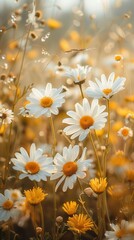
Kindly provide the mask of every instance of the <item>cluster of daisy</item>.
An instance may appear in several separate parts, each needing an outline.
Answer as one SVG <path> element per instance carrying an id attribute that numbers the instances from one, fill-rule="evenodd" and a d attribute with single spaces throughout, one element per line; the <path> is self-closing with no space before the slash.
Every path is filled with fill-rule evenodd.
<path id="1" fill-rule="evenodd" d="M 1 153 L 0 160 L 0 238 L 5 239 L 33 239 L 50 240 L 71 239 L 80 240 L 85 239 L 134 240 L 134 225 L 133 218 L 134 208 L 133 204 L 134 198 L 133 190 L 134 176 L 134 155 L 133 146 L 134 113 L 133 108 L 134 96 L 128 93 L 127 85 L 130 85 L 129 78 L 125 71 L 130 65 L 128 58 L 131 54 L 127 52 L 112 50 L 128 35 L 119 26 L 111 29 L 110 36 L 104 48 L 104 55 L 100 64 L 99 60 L 100 56 L 87 54 L 88 48 L 92 39 L 90 35 L 81 36 L 78 31 L 70 31 L 66 35 L 66 39 L 62 37 L 58 43 L 63 52 L 52 56 L 46 49 L 47 39 L 54 41 L 54 32 L 64 26 L 60 21 L 53 18 L 44 19 L 43 11 L 38 10 L 37 1 L 33 1 L 29 4 L 25 4 L 13 12 L 7 27 L 1 26 L 0 31 L 0 37 L 7 35 L 11 30 L 21 33 L 19 26 L 25 21 L 25 31 L 21 41 L 17 40 L 9 41 L 7 51 L 0 59 L 1 65 L 0 85 L 2 90 L 0 94 L 1 101 L 0 108 L 0 149 Z M 90 16 L 92 32 L 94 31 L 95 16 Z M 83 13 L 74 9 L 74 14 L 79 19 Z M 85 43 L 85 49 L 81 48 L 81 42 Z M 129 94 L 121 99 L 125 91 Z M 128 19 L 129 12 L 124 17 Z M 127 80 L 122 76 L 127 75 Z M 42 78 L 42 83 L 37 81 Z M 56 8 L 60 7 L 55 3 Z M 10 72 L 13 68 L 14 72 Z"/>

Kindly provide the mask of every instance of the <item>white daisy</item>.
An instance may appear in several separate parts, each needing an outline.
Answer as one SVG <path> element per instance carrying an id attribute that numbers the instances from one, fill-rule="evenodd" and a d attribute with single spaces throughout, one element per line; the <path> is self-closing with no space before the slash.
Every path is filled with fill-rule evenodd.
<path id="1" fill-rule="evenodd" d="M 42 180 L 46 181 L 48 176 L 50 176 L 53 171 L 53 169 L 54 167 L 52 163 L 53 159 L 49 157 L 43 156 L 43 150 L 39 148 L 37 150 L 35 144 L 32 144 L 30 148 L 30 152 L 29 156 L 25 149 L 21 147 L 20 149 L 20 153 L 15 153 L 15 157 L 17 158 L 12 158 L 11 160 L 14 165 L 13 168 L 14 169 L 18 171 L 22 172 L 22 174 L 20 174 L 19 178 L 22 179 L 26 177 L 33 181 L 34 180 L 38 182 L 41 180 Z"/>
<path id="2" fill-rule="evenodd" d="M 52 113 L 53 114 L 57 115 L 59 112 L 58 108 L 62 106 L 62 105 L 65 101 L 64 97 L 66 93 L 62 93 L 62 87 L 57 89 L 58 88 L 52 88 L 52 84 L 50 83 L 48 83 L 45 89 L 41 89 L 39 90 L 34 88 L 33 87 L 32 92 L 27 99 L 30 103 L 26 105 L 26 107 L 29 111 L 29 113 L 37 118 L 40 116 L 45 115 L 46 117 L 50 117 Z"/>
<path id="3" fill-rule="evenodd" d="M 119 225 L 111 224 L 110 225 L 113 230 L 114 231 L 106 231 L 105 235 L 106 237 L 106 239 L 113 240 L 117 240 L 121 239 L 125 240 L 129 239 L 127 237 L 127 233 L 128 221 L 122 220 L 120 226 Z"/>
<path id="4" fill-rule="evenodd" d="M 98 99 L 103 97 L 104 98 L 109 99 L 115 94 L 120 91 L 124 89 L 124 84 L 126 80 L 126 78 L 121 77 L 117 77 L 114 81 L 115 75 L 115 73 L 114 72 L 109 75 L 108 80 L 107 80 L 105 75 L 103 73 L 101 76 L 101 80 L 100 80 L 96 78 L 96 83 L 92 81 L 89 81 L 89 85 L 91 86 L 86 89 L 86 93 L 89 97 L 98 98 Z"/>
<path id="5" fill-rule="evenodd" d="M 11 192 L 11 191 L 7 189 L 4 191 L 4 195 L 0 193 L 0 221 L 5 221 L 9 220 L 9 219 L 14 217 L 18 215 L 19 213 L 19 211 L 16 206 L 16 202 L 12 199 Z"/>
<path id="6" fill-rule="evenodd" d="M 118 135 L 121 137 L 125 140 L 129 139 L 128 138 L 133 136 L 133 132 L 131 128 L 125 126 L 118 131 Z"/>
<path id="7" fill-rule="evenodd" d="M 7 109 L 3 107 L 3 108 L 0 109 L 0 120 L 2 123 L 3 124 L 10 124 L 14 119 L 14 112 L 13 114 L 12 110 Z"/>
<path id="8" fill-rule="evenodd" d="M 70 68 L 67 69 L 65 73 L 65 77 L 66 76 L 69 78 L 73 79 L 74 83 L 79 83 L 81 81 L 86 80 L 88 74 L 91 70 L 91 66 L 90 68 L 87 64 L 86 66 L 77 65 L 77 68 L 72 69 Z"/>
<path id="9" fill-rule="evenodd" d="M 79 136 L 79 141 L 81 141 L 85 139 L 89 133 L 91 129 L 101 129 L 104 127 L 107 120 L 106 118 L 107 114 L 107 112 L 104 112 L 105 108 L 106 108 L 104 105 L 100 106 L 97 99 L 94 99 L 90 105 L 87 99 L 85 97 L 83 100 L 83 104 L 81 105 L 78 103 L 75 104 L 75 108 L 76 112 L 72 111 L 68 111 L 67 114 L 70 118 L 67 118 L 63 120 L 63 123 L 66 123 L 72 126 L 68 126 L 63 130 L 66 134 L 67 135 L 72 135 L 71 138 L 72 139 L 73 139 Z"/>
<path id="10" fill-rule="evenodd" d="M 80 149 L 81 148 L 77 145 L 73 146 L 70 145 L 68 148 L 66 147 L 63 148 L 63 155 L 57 153 L 54 158 L 55 169 L 54 174 L 50 177 L 51 180 L 60 179 L 57 184 L 55 190 L 55 192 L 64 180 L 63 188 L 62 188 L 64 193 L 68 188 L 71 189 L 73 188 L 75 183 L 77 179 L 78 178 L 82 179 L 86 177 L 86 172 L 89 167 L 93 169 L 93 165 L 92 160 L 88 159 L 89 160 L 85 160 L 86 150 L 86 148 L 84 148 L 82 155 L 79 159 L 78 157 Z"/>

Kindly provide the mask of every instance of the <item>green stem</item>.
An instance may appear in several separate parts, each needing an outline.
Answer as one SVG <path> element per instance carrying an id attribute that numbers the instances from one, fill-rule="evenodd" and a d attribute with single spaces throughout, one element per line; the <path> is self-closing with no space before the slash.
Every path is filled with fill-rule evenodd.
<path id="1" fill-rule="evenodd" d="M 57 144 L 56 136 L 55 131 L 54 124 L 52 116 L 51 115 L 50 120 L 51 127 L 53 138 L 53 157 L 55 154 L 55 148 Z"/>
<path id="2" fill-rule="evenodd" d="M 53 181 L 53 200 L 54 214 L 54 221 L 53 234 L 53 238 L 56 239 L 56 215 L 57 209 L 56 205 L 57 207 L 56 202 L 56 198 L 55 185 L 55 181 Z M 51 115 L 50 120 L 51 127 L 53 139 L 53 154 L 52 152 L 53 158 L 55 154 L 55 150 L 57 143 L 57 141 L 55 131 L 54 124 L 52 116 Z"/>
<path id="3" fill-rule="evenodd" d="M 89 132 L 90 141 L 91 141 L 93 149 L 94 149 L 94 152 L 97 160 L 98 168 L 100 175 L 101 177 L 102 173 L 101 166 L 99 158 L 97 152 L 96 147 L 95 147 L 93 139 L 91 133 Z"/>
<path id="4" fill-rule="evenodd" d="M 79 84 L 79 86 L 81 94 L 82 99 L 84 99 L 84 96 L 82 88 L 82 84 Z"/>
<path id="5" fill-rule="evenodd" d="M 79 178 L 78 180 L 79 186 L 82 192 L 79 196 L 79 200 L 81 204 L 83 209 L 87 215 L 92 221 L 94 225 L 94 229 L 93 229 L 96 234 L 97 236 L 98 234 L 98 229 L 95 223 L 89 213 L 85 205 L 85 203 L 82 198 L 82 194 L 85 194 L 82 186 L 80 180 L 79 182 Z"/>

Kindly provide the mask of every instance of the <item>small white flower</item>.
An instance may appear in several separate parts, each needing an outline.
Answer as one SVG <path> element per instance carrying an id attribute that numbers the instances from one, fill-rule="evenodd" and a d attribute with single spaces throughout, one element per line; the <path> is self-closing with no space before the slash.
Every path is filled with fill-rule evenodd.
<path id="1" fill-rule="evenodd" d="M 120 227 L 119 225 L 111 224 L 110 225 L 113 230 L 114 231 L 106 231 L 105 235 L 106 237 L 106 239 L 111 240 L 120 240 L 118 239 L 126 240 L 131 238 L 128 238 L 127 233 L 128 221 L 122 220 L 121 223 Z"/>
<path id="2" fill-rule="evenodd" d="M 72 190 L 77 179 L 78 178 L 82 179 L 86 177 L 86 172 L 89 167 L 92 168 L 93 168 L 92 160 L 88 159 L 89 160 L 85 160 L 86 150 L 86 148 L 84 148 L 82 155 L 79 159 L 78 157 L 80 149 L 81 148 L 77 145 L 73 146 L 70 145 L 68 148 L 66 147 L 63 148 L 63 155 L 57 153 L 54 158 L 55 169 L 54 174 L 50 177 L 51 180 L 60 179 L 56 185 L 55 191 L 57 191 L 58 188 L 64 180 L 63 188 L 62 189 L 64 193 L 68 188 Z"/>
<path id="3" fill-rule="evenodd" d="M 14 169 L 18 171 L 22 172 L 22 174 L 20 174 L 19 178 L 22 179 L 26 177 L 33 181 L 34 180 L 38 182 L 41 180 L 42 180 L 46 181 L 48 176 L 50 176 L 53 171 L 54 165 L 53 167 L 52 161 L 53 163 L 53 159 L 49 157 L 43 156 L 43 150 L 39 148 L 37 150 L 35 144 L 32 144 L 30 148 L 30 152 L 29 156 L 25 149 L 21 147 L 20 149 L 20 153 L 15 153 L 15 157 L 17 158 L 12 158 L 11 160 L 14 165 L 13 168 Z"/>
<path id="4" fill-rule="evenodd" d="M 131 128 L 125 126 L 118 131 L 118 135 L 124 139 L 125 140 L 126 140 L 130 137 L 133 137 L 133 132 Z"/>
<path id="5" fill-rule="evenodd" d="M 14 112 L 13 114 L 12 110 L 7 109 L 3 107 L 0 109 L 0 120 L 2 123 L 3 124 L 10 124 L 14 119 Z"/>
<path id="6" fill-rule="evenodd" d="M 12 199 L 11 192 L 11 191 L 7 189 L 4 191 L 4 195 L 0 193 L 0 221 L 6 221 L 10 219 L 11 218 L 13 218 L 19 214 L 19 210 L 17 209 L 16 202 Z"/>
<path id="7" fill-rule="evenodd" d="M 120 91 L 124 89 L 124 84 L 126 80 L 126 78 L 121 77 L 117 77 L 114 81 L 115 75 L 115 73 L 114 72 L 109 75 L 108 80 L 107 80 L 105 75 L 103 73 L 101 76 L 101 80 L 100 80 L 96 78 L 96 83 L 92 81 L 89 81 L 89 85 L 91 85 L 86 89 L 86 93 L 89 97 L 98 98 L 98 99 L 103 97 L 104 98 L 109 99 L 115 94 Z"/>
<path id="8" fill-rule="evenodd" d="M 68 126 L 63 130 L 66 134 L 67 135 L 72 135 L 71 138 L 72 139 L 73 139 L 79 136 L 79 141 L 81 141 L 85 139 L 89 133 L 91 129 L 101 129 L 104 127 L 107 120 L 106 118 L 107 114 L 108 113 L 103 111 L 107 108 L 104 105 L 100 106 L 97 99 L 94 99 L 90 105 L 87 99 L 85 98 L 84 97 L 82 105 L 81 105 L 78 103 L 75 104 L 75 108 L 76 112 L 72 111 L 68 111 L 67 114 L 70 118 L 67 118 L 63 120 L 63 123 L 66 123 L 72 126 Z"/>
<path id="9" fill-rule="evenodd" d="M 77 65 L 77 68 L 72 69 L 70 68 L 69 67 L 67 71 L 66 69 L 65 76 L 68 76 L 66 77 L 71 78 L 74 82 L 75 83 L 79 83 L 81 81 L 86 80 L 88 74 L 91 70 L 91 67 L 87 66 L 89 65 L 83 66 Z"/>
<path id="10" fill-rule="evenodd" d="M 35 88 L 32 89 L 32 92 L 27 99 L 30 102 L 26 107 L 29 111 L 30 114 L 37 118 L 43 115 L 47 116 L 45 117 L 50 117 L 51 115 L 52 114 L 57 115 L 59 112 L 58 108 L 62 106 L 62 105 L 65 101 L 64 97 L 66 93 L 62 93 L 62 87 L 57 89 L 58 88 L 52 88 L 52 84 L 50 83 L 48 83 L 45 89 L 41 89 L 39 90 Z"/>

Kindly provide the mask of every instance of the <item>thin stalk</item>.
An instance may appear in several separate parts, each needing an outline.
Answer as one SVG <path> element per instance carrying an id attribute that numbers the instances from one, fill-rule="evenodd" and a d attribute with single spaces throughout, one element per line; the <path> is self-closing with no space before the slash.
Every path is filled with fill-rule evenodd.
<path id="1" fill-rule="evenodd" d="M 13 112 L 16 104 L 16 102 L 17 94 L 19 82 L 22 71 L 23 66 L 26 52 L 27 45 L 30 31 L 31 29 L 31 25 L 30 25 L 27 36 L 26 40 L 23 54 L 21 64 L 19 73 L 18 78 L 16 84 L 16 88 L 15 95 L 12 108 L 12 110 Z M 5 187 L 5 183 L 7 176 L 8 178 L 8 171 L 9 165 L 10 151 L 11 139 L 11 135 L 13 124 L 12 122 L 10 125 L 9 136 L 9 138 L 7 150 L 7 154 L 5 166 L 4 179 L 3 178 L 4 184 Z"/>
<path id="2" fill-rule="evenodd" d="M 84 99 L 84 95 L 82 87 L 82 84 L 79 84 L 79 86 L 81 94 L 82 99 Z"/>
<path id="3" fill-rule="evenodd" d="M 93 149 L 97 160 L 98 169 L 100 173 L 100 177 L 102 174 L 101 166 L 100 162 L 97 152 L 96 147 L 95 147 L 93 139 L 91 133 L 89 133 L 90 140 L 92 144 Z"/>
<path id="4" fill-rule="evenodd" d="M 80 180 L 79 182 L 79 178 L 78 180 L 79 186 L 82 192 L 79 196 L 80 202 L 82 206 L 83 209 L 87 215 L 92 221 L 94 225 L 94 231 L 96 234 L 97 236 L 98 234 L 98 229 L 95 223 L 89 213 L 85 205 L 85 203 L 82 198 L 82 194 L 85 194 L 82 186 Z"/>
<path id="5" fill-rule="evenodd" d="M 57 209 L 56 200 L 55 185 L 55 180 L 53 183 L 53 200 L 54 214 L 54 230 L 53 231 L 54 239 L 56 239 L 56 223 L 55 225 L 56 221 L 56 213 Z M 52 152 L 53 156 L 54 158 L 55 152 L 55 148 L 57 144 L 57 141 L 55 131 L 54 124 L 52 116 L 51 115 L 50 120 L 51 127 L 53 139 L 53 154 Z"/>
<path id="6" fill-rule="evenodd" d="M 108 126 L 107 133 L 108 133 L 107 137 L 106 146 L 109 142 L 110 132 L 110 105 L 109 107 L 110 103 L 109 99 L 107 99 L 107 105 L 108 119 L 108 123 L 107 128 Z"/>
<path id="7" fill-rule="evenodd" d="M 44 239 L 44 230 L 45 226 L 44 221 L 44 217 L 42 205 L 43 204 L 39 203 L 39 207 L 41 220 L 42 230 L 41 237 L 42 235 L 42 240 Z M 36 182 L 34 180 L 34 185 L 37 189 L 38 186 Z"/>
<path id="8" fill-rule="evenodd" d="M 55 131 L 54 124 L 52 116 L 51 115 L 50 120 L 51 127 L 53 139 L 53 157 L 55 154 L 55 148 L 57 144 L 57 141 Z"/>

